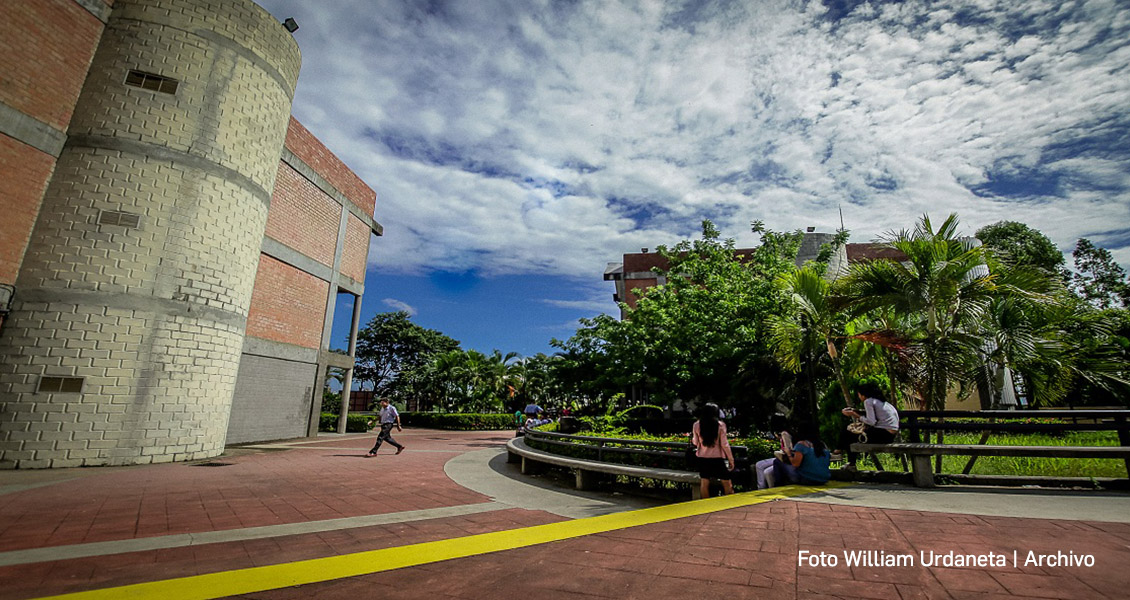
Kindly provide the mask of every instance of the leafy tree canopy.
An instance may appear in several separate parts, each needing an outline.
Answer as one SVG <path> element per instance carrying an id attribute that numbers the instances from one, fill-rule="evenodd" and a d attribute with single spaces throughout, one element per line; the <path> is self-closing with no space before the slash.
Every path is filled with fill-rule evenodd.
<path id="1" fill-rule="evenodd" d="M 1072 277 L 1072 289 L 1086 301 L 1099 308 L 1130 308 L 1130 285 L 1127 281 L 1127 274 L 1114 260 L 1110 252 L 1104 248 L 1097 247 L 1085 237 L 1078 241 L 1073 253 L 1075 272 Z"/>
<path id="2" fill-rule="evenodd" d="M 398 311 L 377 314 L 358 333 L 354 378 L 363 384 L 367 382 L 378 395 L 396 395 L 401 373 L 406 372 L 427 362 L 431 356 L 458 349 L 460 343 L 438 331 L 425 328 L 411 322 L 407 312 Z"/>
<path id="3" fill-rule="evenodd" d="M 1013 221 L 1001 221 L 994 224 L 983 227 L 976 232 L 976 237 L 980 239 L 987 248 L 1003 260 L 1017 265 L 1034 266 L 1050 272 L 1063 273 L 1065 261 L 1063 254 L 1048 237 L 1041 232 L 1022 223 Z"/>
<path id="4" fill-rule="evenodd" d="M 587 321 L 568 342 L 553 341 L 563 352 L 566 366 L 587 371 L 611 393 L 632 385 L 645 387 L 660 400 L 699 398 L 729 404 L 733 397 L 735 379 L 750 354 L 768 354 L 761 330 L 766 316 L 784 305 L 784 292 L 773 283 L 777 276 L 792 269 L 803 233 L 775 233 L 756 223 L 754 229 L 762 235 L 762 245 L 747 254 L 736 255 L 733 240 L 719 240 L 719 232 L 710 221 L 704 221 L 701 240 L 681 242 L 670 249 L 662 245 L 656 250 L 668 260 L 668 268 L 657 273 L 667 282 L 645 291 L 633 310 L 622 304 L 626 318 L 621 321 L 603 315 Z"/>

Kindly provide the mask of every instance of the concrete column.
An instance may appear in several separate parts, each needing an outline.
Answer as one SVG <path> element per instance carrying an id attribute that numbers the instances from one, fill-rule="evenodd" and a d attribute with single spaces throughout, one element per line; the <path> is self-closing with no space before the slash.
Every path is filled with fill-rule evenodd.
<path id="1" fill-rule="evenodd" d="M 338 425 L 338 433 L 343 434 L 346 432 L 347 417 L 349 409 L 349 401 L 352 382 L 353 368 L 346 369 L 343 385 L 341 414 Z M 348 353 L 350 357 L 355 359 L 355 352 L 360 316 L 361 300 L 361 296 L 354 296 L 354 301 L 349 342 Z"/>

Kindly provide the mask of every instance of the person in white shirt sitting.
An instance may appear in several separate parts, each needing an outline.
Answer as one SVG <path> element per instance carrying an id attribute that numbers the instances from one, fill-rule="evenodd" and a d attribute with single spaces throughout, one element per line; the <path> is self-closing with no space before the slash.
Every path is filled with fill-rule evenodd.
<path id="1" fill-rule="evenodd" d="M 881 388 L 875 383 L 868 382 L 858 385 L 856 393 L 864 408 L 864 414 L 851 407 L 845 407 L 841 412 L 846 416 L 858 419 L 864 424 L 864 433 L 858 436 L 845 430 L 840 445 L 847 451 L 848 469 L 854 469 L 858 456 L 850 451 L 850 444 L 865 436 L 868 444 L 883 444 L 893 442 L 897 437 L 899 429 L 899 416 L 896 407 L 885 399 Z"/>

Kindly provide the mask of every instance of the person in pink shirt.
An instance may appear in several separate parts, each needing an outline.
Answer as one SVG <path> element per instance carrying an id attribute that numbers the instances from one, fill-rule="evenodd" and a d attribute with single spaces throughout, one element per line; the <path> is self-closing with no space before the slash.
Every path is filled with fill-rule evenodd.
<path id="1" fill-rule="evenodd" d="M 715 479 L 721 480 L 725 494 L 733 494 L 733 488 L 730 473 L 730 465 L 734 465 L 734 458 L 728 442 L 725 423 L 719 420 L 719 408 L 716 404 L 707 403 L 698 411 L 698 419 L 692 428 L 692 442 L 696 449 L 696 455 L 700 473 L 701 498 L 710 498 L 710 480 Z"/>

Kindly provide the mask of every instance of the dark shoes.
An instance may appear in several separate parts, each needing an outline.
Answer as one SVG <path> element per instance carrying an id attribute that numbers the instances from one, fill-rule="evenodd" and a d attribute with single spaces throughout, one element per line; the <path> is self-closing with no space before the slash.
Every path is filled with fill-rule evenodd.
<path id="1" fill-rule="evenodd" d="M 397 450 L 396 455 L 398 455 L 403 452 L 406 448 L 405 446 L 402 446 Z"/>

